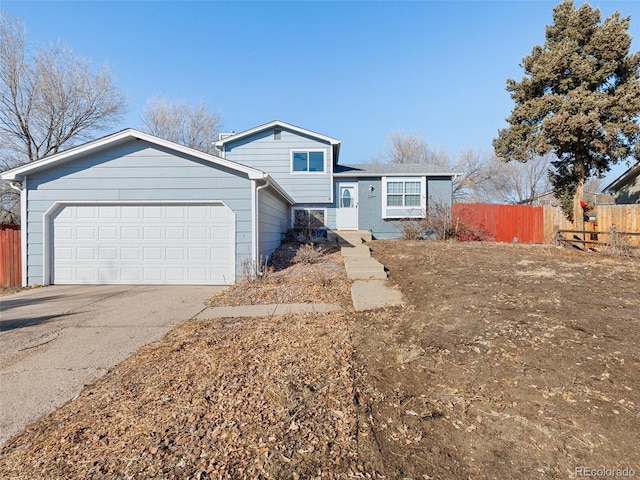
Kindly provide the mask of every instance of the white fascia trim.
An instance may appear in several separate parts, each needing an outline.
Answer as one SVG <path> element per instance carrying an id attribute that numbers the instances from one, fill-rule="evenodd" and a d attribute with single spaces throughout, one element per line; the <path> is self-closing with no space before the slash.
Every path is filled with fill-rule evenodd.
<path id="1" fill-rule="evenodd" d="M 270 187 L 271 187 L 280 195 L 291 205 L 294 205 L 296 202 L 270 175 L 266 174 L 263 177 L 264 180 L 268 182 Z"/>
<path id="2" fill-rule="evenodd" d="M 373 178 L 396 177 L 450 177 L 454 178 L 462 174 L 456 173 L 452 173 L 448 172 L 444 173 L 417 173 L 413 174 L 403 173 L 386 173 L 346 172 L 341 173 L 335 173 L 334 176 L 338 178 L 355 178 L 359 177 L 366 178 Z"/>
<path id="3" fill-rule="evenodd" d="M 286 129 L 327 142 L 332 145 L 340 145 L 340 141 L 334 138 L 323 135 L 279 120 L 275 120 L 264 124 L 238 133 L 217 141 L 213 143 L 215 147 L 222 146 L 226 143 L 236 141 L 247 136 L 249 136 L 262 131 L 278 127 Z"/>
<path id="4" fill-rule="evenodd" d="M 611 193 L 615 192 L 626 182 L 628 178 L 636 174 L 639 169 L 640 171 L 640 163 L 636 164 L 628 169 L 622 174 L 612 182 L 604 188 L 603 188 L 601 192 L 606 193 Z"/>
<path id="5" fill-rule="evenodd" d="M 256 169 L 187 147 L 132 129 L 128 129 L 117 133 L 73 148 L 7 171 L 0 175 L 4 180 L 16 180 L 27 174 L 46 168 L 52 164 L 67 161 L 93 150 L 130 139 L 138 139 L 207 161 L 207 162 L 246 174 L 251 179 L 259 179 L 264 177 L 264 172 Z"/>
<path id="6" fill-rule="evenodd" d="M 161 200 L 124 200 L 84 201 L 71 200 L 67 201 L 56 201 L 47 209 L 43 215 L 43 237 L 42 241 L 43 251 L 43 272 L 42 285 L 51 285 L 51 249 L 54 245 L 50 245 L 51 231 L 51 226 L 50 217 L 54 213 L 61 207 L 73 206 L 94 205 L 102 206 L 109 205 L 119 206 L 128 205 L 198 205 L 223 206 L 231 212 L 233 219 L 234 229 L 237 234 L 236 216 L 235 212 L 223 201 L 210 200 L 169 200 L 165 201 Z M 232 257 L 236 265 L 236 249 L 237 237 L 232 246 Z M 236 273 L 234 270 L 233 275 L 232 283 L 235 283 Z"/>

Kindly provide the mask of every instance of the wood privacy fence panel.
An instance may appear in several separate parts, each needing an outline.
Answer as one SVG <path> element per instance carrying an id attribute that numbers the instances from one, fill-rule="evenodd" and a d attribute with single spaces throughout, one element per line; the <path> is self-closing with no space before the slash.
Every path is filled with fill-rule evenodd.
<path id="1" fill-rule="evenodd" d="M 634 204 L 632 205 L 599 205 L 594 208 L 595 218 L 595 222 L 585 222 L 585 230 L 593 231 L 608 232 L 614 224 L 617 231 L 621 232 L 636 233 L 640 232 L 640 205 Z M 544 206 L 545 228 L 544 234 L 545 243 L 555 243 L 555 234 L 557 230 L 571 230 L 575 228 L 573 224 L 567 219 L 559 207 Z M 636 236 L 629 236 L 626 241 L 631 245 L 640 245 L 640 237 Z"/>
<path id="2" fill-rule="evenodd" d="M 542 206 L 532 206 L 489 204 L 469 204 L 459 203 L 453 205 L 452 215 L 454 222 L 462 221 L 484 231 L 489 239 L 499 242 L 513 242 L 516 238 L 518 243 L 541 243 L 545 242 L 544 227 L 544 211 Z"/>
<path id="3" fill-rule="evenodd" d="M 20 226 L 12 225 L 0 225 L 0 286 L 8 287 L 21 286 L 22 282 L 21 267 L 21 235 Z"/>

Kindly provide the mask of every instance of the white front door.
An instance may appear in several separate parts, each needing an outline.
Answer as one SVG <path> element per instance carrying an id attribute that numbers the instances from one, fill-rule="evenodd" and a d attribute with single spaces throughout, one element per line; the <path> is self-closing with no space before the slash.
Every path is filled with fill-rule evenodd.
<path id="1" fill-rule="evenodd" d="M 337 229 L 358 229 L 358 184 L 354 182 L 339 182 L 337 188 L 338 202 L 338 206 L 336 214 L 336 225 Z"/>

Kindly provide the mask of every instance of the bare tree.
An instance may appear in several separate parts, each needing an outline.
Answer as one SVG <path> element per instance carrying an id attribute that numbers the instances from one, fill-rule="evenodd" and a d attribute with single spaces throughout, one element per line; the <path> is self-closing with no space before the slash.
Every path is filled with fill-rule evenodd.
<path id="1" fill-rule="evenodd" d="M 126 109 L 126 98 L 114 84 L 107 65 L 94 72 L 88 61 L 79 57 L 71 50 L 62 46 L 39 47 L 32 50 L 27 47 L 25 26 L 17 19 L 9 17 L 0 10 L 0 168 L 6 170 L 56 153 L 61 149 L 88 139 L 119 121 Z M 2 209 L 9 210 L 15 207 L 17 193 L 4 185 L 1 194 Z"/>
<path id="2" fill-rule="evenodd" d="M 450 169 L 458 174 L 453 184 L 453 193 L 454 201 L 461 202 L 493 202 L 497 200 L 494 187 L 496 175 L 498 175 L 498 169 L 492 154 L 484 151 L 470 149 L 462 152 L 456 160 L 451 163 Z"/>
<path id="3" fill-rule="evenodd" d="M 202 103 L 195 107 L 184 103 L 170 103 L 166 100 L 161 98 L 155 98 L 150 100 L 142 116 L 142 129 L 151 134 L 176 143 L 208 153 L 215 153 L 213 142 L 216 140 L 221 127 L 221 122 L 218 115 L 208 111 L 206 105 Z"/>
<path id="4" fill-rule="evenodd" d="M 432 148 L 423 138 L 416 134 L 407 134 L 401 131 L 395 131 L 390 134 L 386 154 L 376 161 L 400 164 L 415 163 L 422 163 L 442 166 L 448 170 L 458 174 L 453 180 L 453 193 L 454 201 L 486 201 L 491 191 L 489 184 L 493 174 L 493 165 L 491 161 L 492 156 L 482 152 L 471 150 L 461 153 L 457 159 L 452 159 L 444 148 L 436 149 Z"/>
<path id="5" fill-rule="evenodd" d="M 495 164 L 495 175 L 493 181 L 493 190 L 498 200 L 505 202 L 515 204 L 532 204 L 536 197 L 546 192 L 551 191 L 552 187 L 549 178 L 549 172 L 551 168 L 551 162 L 554 157 L 551 153 L 540 156 L 536 156 L 526 163 L 516 162 L 504 162 L 496 157 L 492 160 Z"/>

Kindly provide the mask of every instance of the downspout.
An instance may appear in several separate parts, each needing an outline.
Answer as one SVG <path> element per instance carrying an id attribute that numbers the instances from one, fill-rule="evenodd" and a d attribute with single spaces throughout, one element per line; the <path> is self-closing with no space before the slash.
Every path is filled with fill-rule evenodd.
<path id="1" fill-rule="evenodd" d="M 253 241 L 254 249 L 252 256 L 256 274 L 261 275 L 262 273 L 261 268 L 262 266 L 259 257 L 259 191 L 270 186 L 270 181 L 268 177 L 266 177 L 266 183 L 256 188 L 255 189 L 255 198 L 254 237 Z"/>
<path id="2" fill-rule="evenodd" d="M 21 282 L 23 287 L 27 286 L 27 217 L 26 176 L 22 182 L 16 181 L 9 181 L 9 187 L 20 193 L 20 218 L 21 246 L 21 275 L 22 277 Z"/>
<path id="3" fill-rule="evenodd" d="M 20 193 L 22 193 L 22 189 L 21 184 L 20 182 L 12 181 L 10 181 L 9 184 L 11 188 Z M 19 185 L 21 186 L 18 186 Z"/>

